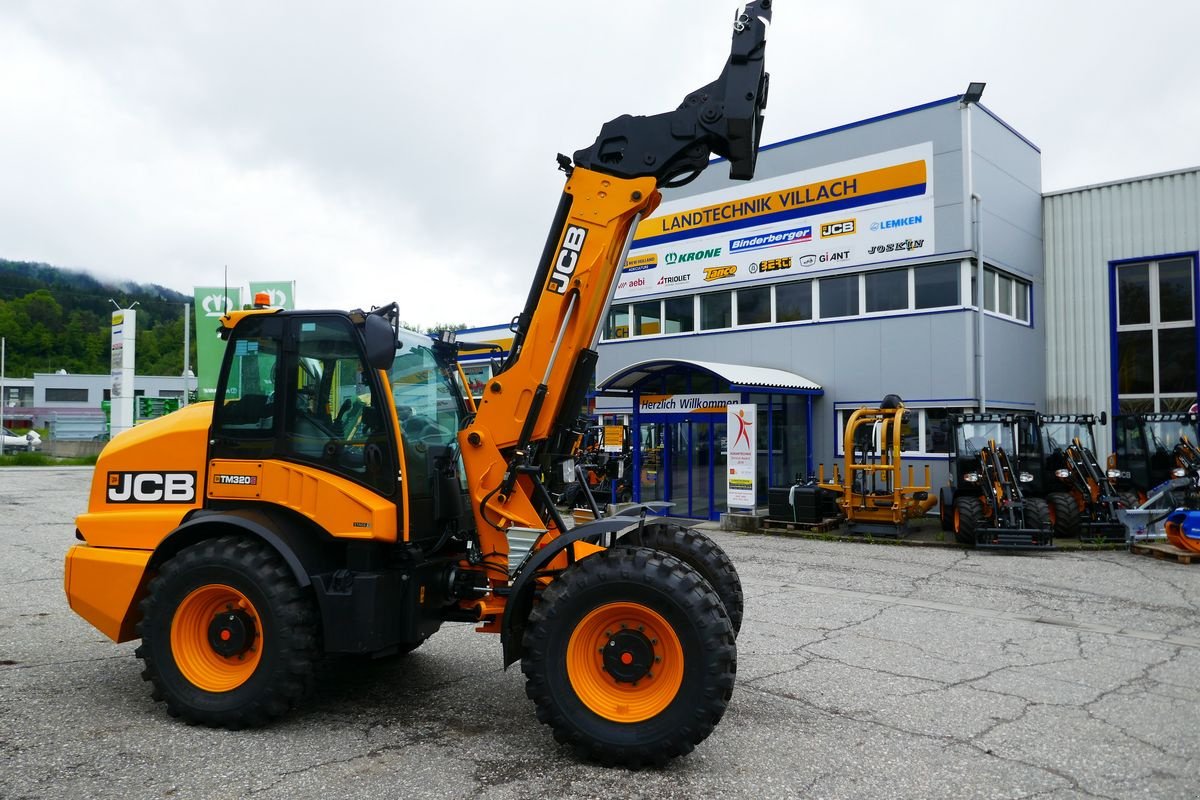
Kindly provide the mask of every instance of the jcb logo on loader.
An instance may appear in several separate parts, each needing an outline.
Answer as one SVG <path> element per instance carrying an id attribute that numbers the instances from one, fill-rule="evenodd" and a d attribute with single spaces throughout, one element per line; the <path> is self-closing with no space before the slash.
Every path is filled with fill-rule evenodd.
<path id="1" fill-rule="evenodd" d="M 563 244 L 553 264 L 553 270 L 546 290 L 561 294 L 565 294 L 567 287 L 575 269 L 587 235 L 587 229 L 575 226 L 568 226 L 563 238 Z"/>
<path id="2" fill-rule="evenodd" d="M 108 472 L 106 499 L 110 503 L 194 503 L 196 492 L 196 472 Z"/>

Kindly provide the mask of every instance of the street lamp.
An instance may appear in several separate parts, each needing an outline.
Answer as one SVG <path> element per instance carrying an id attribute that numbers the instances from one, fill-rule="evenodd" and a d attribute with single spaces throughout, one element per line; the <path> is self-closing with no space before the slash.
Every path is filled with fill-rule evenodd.
<path id="1" fill-rule="evenodd" d="M 962 96 L 960 101 L 963 105 L 967 105 L 979 102 L 986 86 L 986 82 L 970 82 L 966 91 Z"/>

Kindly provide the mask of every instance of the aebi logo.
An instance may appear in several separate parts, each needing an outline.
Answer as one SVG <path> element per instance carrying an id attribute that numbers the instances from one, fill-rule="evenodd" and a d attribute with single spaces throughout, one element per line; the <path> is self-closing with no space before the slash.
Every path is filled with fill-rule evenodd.
<path id="1" fill-rule="evenodd" d="M 560 294 L 565 294 L 568 284 L 574 272 L 587 235 L 586 229 L 575 226 L 568 226 L 563 238 L 563 244 L 553 264 L 553 269 L 546 290 Z"/>
<path id="2" fill-rule="evenodd" d="M 110 503 L 193 503 L 196 495 L 196 472 L 108 472 L 106 499 Z"/>

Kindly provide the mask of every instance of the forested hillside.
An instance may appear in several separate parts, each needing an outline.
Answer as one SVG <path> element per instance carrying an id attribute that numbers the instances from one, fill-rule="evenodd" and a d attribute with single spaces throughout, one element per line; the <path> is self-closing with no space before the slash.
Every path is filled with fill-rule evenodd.
<path id="1" fill-rule="evenodd" d="M 183 364 L 184 312 L 192 297 L 158 285 L 106 283 L 84 273 L 56 268 L 49 265 L 0 259 L 0 335 L 6 339 L 6 376 L 29 378 L 36 372 L 52 372 L 62 369 L 72 373 L 107 374 L 110 370 L 110 328 L 112 300 L 125 309 L 137 301 L 137 375 L 181 375 Z M 195 332 L 193 328 L 191 364 L 196 369 Z"/>

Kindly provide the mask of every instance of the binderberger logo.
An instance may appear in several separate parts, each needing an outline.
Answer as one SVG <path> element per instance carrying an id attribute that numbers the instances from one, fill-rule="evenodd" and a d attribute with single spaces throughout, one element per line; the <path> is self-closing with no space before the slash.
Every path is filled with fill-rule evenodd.
<path id="1" fill-rule="evenodd" d="M 729 265 L 725 266 L 711 267 L 704 269 L 705 276 L 704 280 L 707 282 L 717 281 L 735 275 L 737 271 L 737 265 Z"/>
<path id="2" fill-rule="evenodd" d="M 106 499 L 110 503 L 194 503 L 196 492 L 196 472 L 108 472 Z"/>
<path id="3" fill-rule="evenodd" d="M 552 272 L 545 291 L 564 294 L 574 272 L 587 235 L 587 230 L 581 227 L 573 226 L 568 226 L 563 237 L 563 243 L 552 266 Z"/>

